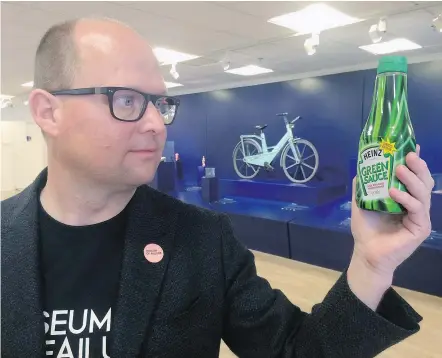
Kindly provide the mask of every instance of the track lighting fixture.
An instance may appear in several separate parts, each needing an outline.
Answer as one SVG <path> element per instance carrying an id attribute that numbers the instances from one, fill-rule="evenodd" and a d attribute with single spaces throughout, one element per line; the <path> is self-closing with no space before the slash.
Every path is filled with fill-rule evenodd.
<path id="1" fill-rule="evenodd" d="M 387 30 L 387 22 L 386 18 L 381 18 L 378 23 L 371 26 L 369 30 L 369 35 L 373 43 L 377 43 L 381 42 L 382 39 Z"/>
<path id="2" fill-rule="evenodd" d="M 170 73 L 175 80 L 179 78 L 179 74 L 176 69 L 176 63 L 173 63 L 171 66 Z"/>
<path id="3" fill-rule="evenodd" d="M 220 64 L 224 71 L 227 71 L 231 66 L 231 60 L 229 52 L 226 52 L 223 58 L 221 59 Z"/>
<path id="4" fill-rule="evenodd" d="M 230 68 L 230 61 L 222 61 L 223 70 L 226 71 Z"/>
<path id="5" fill-rule="evenodd" d="M 441 14 L 433 20 L 433 24 L 432 26 L 435 30 L 441 32 L 442 34 L 442 14 Z"/>
<path id="6" fill-rule="evenodd" d="M 318 46 L 319 46 L 319 33 L 313 33 L 310 38 L 306 39 L 304 43 L 304 47 L 307 54 L 310 56 L 315 54 Z"/>

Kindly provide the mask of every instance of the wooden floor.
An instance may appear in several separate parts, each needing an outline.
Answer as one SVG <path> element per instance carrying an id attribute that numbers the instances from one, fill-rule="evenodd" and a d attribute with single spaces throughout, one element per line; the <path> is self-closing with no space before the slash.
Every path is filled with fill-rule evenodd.
<path id="1" fill-rule="evenodd" d="M 0 198 L 2 200 L 8 199 L 10 197 L 14 195 L 19 193 L 20 191 L 21 190 L 17 190 L 13 191 L 1 191 Z"/>
<path id="2" fill-rule="evenodd" d="M 316 303 L 321 302 L 326 294 L 341 274 L 338 272 L 259 252 L 254 252 L 256 259 L 256 263 L 260 276 L 265 277 L 273 287 L 281 289 L 293 303 L 300 307 L 303 311 L 310 312 L 312 306 Z M 401 343 L 389 349 L 378 356 L 382 358 L 442 358 L 442 298 L 400 288 L 395 289 L 424 317 L 420 332 Z M 223 343 L 221 350 L 220 358 L 236 358 Z M 4 199 L 14 194 L 2 192 L 0 196 Z"/>
<path id="3" fill-rule="evenodd" d="M 339 277 L 341 273 L 259 252 L 254 252 L 259 275 L 269 280 L 273 287 L 281 289 L 293 303 L 300 307 L 303 311 L 310 312 L 312 306 L 316 303 L 321 302 L 326 294 Z M 399 294 L 407 300 L 424 318 L 421 324 L 420 332 L 401 343 L 389 349 L 378 356 L 384 358 L 442 358 L 442 298 L 437 297 L 395 287 Z M 220 358 L 230 358 L 237 357 L 223 344 Z"/>

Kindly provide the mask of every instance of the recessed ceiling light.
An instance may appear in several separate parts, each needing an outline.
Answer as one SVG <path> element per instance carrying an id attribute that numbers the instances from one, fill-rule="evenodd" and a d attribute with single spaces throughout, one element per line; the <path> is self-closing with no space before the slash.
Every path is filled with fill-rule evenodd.
<path id="1" fill-rule="evenodd" d="M 403 38 L 398 38 L 392 40 L 373 44 L 361 46 L 358 48 L 369 52 L 376 55 L 380 55 L 398 52 L 419 49 L 423 47 L 407 39 Z"/>
<path id="2" fill-rule="evenodd" d="M 335 9 L 328 5 L 319 3 L 310 5 L 299 11 L 286 14 L 272 18 L 268 22 L 294 30 L 298 35 L 310 33 L 318 33 L 325 30 L 348 25 L 359 22 L 364 20 L 358 18 L 352 17 L 342 12 Z"/>
<path id="3" fill-rule="evenodd" d="M 29 82 L 24 83 L 20 86 L 27 87 L 33 87 L 34 83 L 35 82 L 31 81 Z"/>
<path id="4" fill-rule="evenodd" d="M 196 55 L 184 53 L 168 49 L 159 47 L 154 49 L 153 48 L 154 53 L 160 64 L 161 65 L 168 65 L 181 62 L 191 60 L 199 57 L 201 57 Z"/>
<path id="5" fill-rule="evenodd" d="M 251 76 L 256 75 L 273 72 L 273 70 L 254 65 L 248 65 L 238 68 L 230 69 L 226 71 L 225 72 L 238 75 L 247 76 Z"/>
<path id="6" fill-rule="evenodd" d="M 26 107 L 29 103 L 29 101 L 24 101 L 23 103 Z"/>
<path id="7" fill-rule="evenodd" d="M 183 86 L 182 84 L 173 82 L 166 82 L 168 81 L 165 82 L 166 88 L 171 88 Z"/>

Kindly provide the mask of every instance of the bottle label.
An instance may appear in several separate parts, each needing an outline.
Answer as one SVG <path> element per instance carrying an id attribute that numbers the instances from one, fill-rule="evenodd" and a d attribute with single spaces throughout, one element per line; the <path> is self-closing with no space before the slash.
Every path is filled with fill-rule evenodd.
<path id="1" fill-rule="evenodd" d="M 363 200 L 377 200 L 389 198 L 389 193 L 388 193 L 392 179 L 394 164 L 394 152 L 396 151 L 395 144 L 387 140 L 381 139 L 380 144 L 378 141 L 361 148 L 358 165 L 358 174 L 360 183 L 362 184 Z"/>

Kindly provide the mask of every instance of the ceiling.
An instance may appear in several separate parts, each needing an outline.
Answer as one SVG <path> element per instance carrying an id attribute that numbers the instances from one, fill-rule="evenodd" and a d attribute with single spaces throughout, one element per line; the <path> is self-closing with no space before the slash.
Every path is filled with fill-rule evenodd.
<path id="1" fill-rule="evenodd" d="M 385 38 L 405 37 L 421 45 L 422 49 L 406 52 L 411 63 L 442 58 L 442 35 L 431 28 L 431 21 L 442 12 L 442 2 L 377 1 L 329 2 L 334 8 L 366 21 L 347 26 L 321 32 L 319 51 L 313 56 L 308 56 L 304 50 L 304 42 L 309 35 L 294 36 L 293 31 L 267 22 L 270 18 L 302 9 L 311 2 L 297 1 L 226 1 L 214 2 L 198 1 L 190 2 L 182 1 L 136 2 L 126 1 L 106 2 L 40 2 L 36 1 L 14 2 L 2 1 L 1 9 L 1 93 L 16 96 L 26 95 L 27 90 L 20 85 L 33 79 L 33 57 L 40 38 L 49 27 L 58 22 L 82 16 L 105 16 L 118 19 L 131 25 L 150 41 L 153 46 L 164 47 L 201 56 L 197 59 L 178 64 L 177 69 L 180 74 L 179 80 L 184 86 L 169 90 L 173 94 L 180 94 L 269 82 L 312 75 L 341 72 L 355 69 L 368 68 L 376 66 L 377 57 L 357 47 L 371 43 L 367 30 L 383 16 L 388 17 L 388 31 Z M 225 73 L 220 62 L 227 55 L 233 68 L 254 63 L 274 70 L 273 73 L 247 77 Z M 169 72 L 171 66 L 163 66 L 165 81 L 174 81 Z"/>

